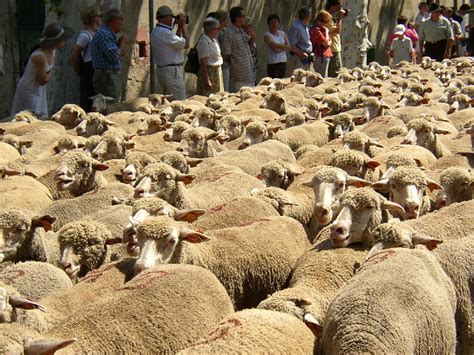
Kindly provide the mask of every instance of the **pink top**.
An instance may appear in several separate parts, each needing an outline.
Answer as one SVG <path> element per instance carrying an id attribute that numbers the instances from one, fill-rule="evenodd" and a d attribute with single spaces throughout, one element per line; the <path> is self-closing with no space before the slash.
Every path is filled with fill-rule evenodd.
<path id="1" fill-rule="evenodd" d="M 415 29 L 409 28 L 407 28 L 404 34 L 406 36 L 411 39 L 414 46 L 416 45 L 416 43 L 419 39 L 419 37 Z M 389 39 L 389 45 L 391 46 L 392 43 L 395 37 L 394 33 L 391 33 Z"/>

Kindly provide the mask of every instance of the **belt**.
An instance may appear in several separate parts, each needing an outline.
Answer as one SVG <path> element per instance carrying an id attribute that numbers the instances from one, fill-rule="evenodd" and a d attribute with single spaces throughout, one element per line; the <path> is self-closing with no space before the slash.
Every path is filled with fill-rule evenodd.
<path id="1" fill-rule="evenodd" d="M 96 72 L 100 72 L 108 74 L 118 74 L 121 72 L 118 70 L 111 70 L 99 69 L 95 69 Z"/>
<path id="2" fill-rule="evenodd" d="M 169 67 L 171 66 L 176 67 L 184 65 L 182 64 L 184 63 L 181 63 L 177 64 L 170 64 L 159 66 L 158 67 L 160 68 L 165 67 Z"/>
<path id="3" fill-rule="evenodd" d="M 431 44 L 439 44 L 437 43 L 448 41 L 445 39 L 442 40 L 434 42 L 426 41 L 426 43 Z"/>

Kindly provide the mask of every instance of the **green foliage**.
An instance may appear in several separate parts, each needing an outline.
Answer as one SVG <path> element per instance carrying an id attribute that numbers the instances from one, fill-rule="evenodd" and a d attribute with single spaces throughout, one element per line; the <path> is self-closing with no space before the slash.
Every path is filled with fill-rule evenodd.
<path id="1" fill-rule="evenodd" d="M 64 12 L 64 11 L 60 6 L 62 2 L 62 0 L 44 0 L 45 5 L 48 6 L 48 11 L 55 13 L 59 18 Z"/>

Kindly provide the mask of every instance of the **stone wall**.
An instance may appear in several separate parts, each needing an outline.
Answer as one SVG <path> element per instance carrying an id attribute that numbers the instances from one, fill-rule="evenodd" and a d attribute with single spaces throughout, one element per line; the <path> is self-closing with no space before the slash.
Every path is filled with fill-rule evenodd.
<path id="1" fill-rule="evenodd" d="M 54 78 L 48 85 L 50 112 L 54 112 L 67 102 L 78 102 L 78 80 L 68 62 L 78 33 L 82 27 L 79 16 L 80 9 L 98 3 L 103 10 L 113 7 L 120 8 L 125 16 L 125 31 L 131 40 L 127 53 L 123 61 L 122 82 L 125 99 L 146 95 L 150 92 L 149 57 L 149 1 L 143 0 L 63 0 L 61 7 L 66 11 L 58 20 L 54 14 L 48 14 L 47 23 L 57 21 L 73 28 L 76 34 L 58 56 Z M 312 6 L 316 11 L 322 8 L 322 1 L 300 0 L 162 0 L 153 0 L 154 12 L 160 5 L 168 5 L 177 12 L 184 12 L 190 16 L 190 24 L 188 29 L 193 47 L 201 31 L 201 25 L 207 13 L 220 9 L 227 9 L 239 5 L 245 9 L 245 14 L 252 19 L 257 35 L 259 69 L 258 77 L 265 76 L 266 68 L 265 50 L 262 39 L 267 29 L 266 19 L 270 13 L 280 14 L 283 29 L 287 32 L 300 7 L 304 5 Z M 344 59 L 348 65 L 360 65 L 360 56 L 354 56 L 353 44 L 366 30 L 375 48 L 375 58 L 381 62 L 386 62 L 382 52 L 386 47 L 389 33 L 395 25 L 397 16 L 402 13 L 410 18 L 414 18 L 417 12 L 418 0 L 353 0 L 346 2 L 351 11 L 343 31 L 343 43 L 346 54 Z M 8 116 L 14 91 L 14 86 L 19 73 L 18 62 L 18 45 L 15 31 L 10 30 L 15 28 L 15 0 L 2 0 L 0 4 L 0 42 L 5 54 L 5 75 L 0 75 L 0 118 Z M 369 21 L 368 27 L 362 26 L 358 32 L 354 30 L 359 14 L 366 14 Z M 193 94 L 195 87 L 195 75 L 186 75 L 187 94 Z M 457 6 L 469 0 L 439 0 L 443 4 L 451 6 L 456 3 Z"/>

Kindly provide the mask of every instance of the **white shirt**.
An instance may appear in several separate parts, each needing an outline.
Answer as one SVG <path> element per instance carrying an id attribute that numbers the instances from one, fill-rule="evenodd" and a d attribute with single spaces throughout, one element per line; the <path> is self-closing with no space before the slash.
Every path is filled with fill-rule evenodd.
<path id="1" fill-rule="evenodd" d="M 267 50 L 267 62 L 268 64 L 272 64 L 284 62 L 287 62 L 287 53 L 284 51 L 280 52 L 276 52 L 266 43 L 265 43 Z M 269 31 L 264 34 L 264 37 L 267 36 L 269 37 L 271 41 L 277 44 L 284 45 L 285 43 L 285 34 L 283 31 L 279 30 L 276 36 Z"/>
<path id="2" fill-rule="evenodd" d="M 77 38 L 76 45 L 77 45 L 83 48 L 84 50 L 82 53 L 83 61 L 86 62 L 90 62 L 91 60 L 91 48 L 90 43 L 93 37 L 93 34 L 85 30 L 82 30 L 79 35 L 78 40 Z"/>
<path id="3" fill-rule="evenodd" d="M 418 25 L 422 25 L 420 24 L 429 18 L 430 18 L 430 13 L 428 12 L 427 11 L 424 15 L 420 13 L 419 12 L 415 19 L 415 24 Z"/>
<path id="4" fill-rule="evenodd" d="M 177 36 L 169 26 L 162 24 L 158 24 L 153 30 L 151 36 L 151 42 L 153 57 L 153 63 L 159 66 L 165 66 L 171 64 L 182 64 L 184 61 L 184 50 L 186 43 L 185 38 Z"/>
<path id="5" fill-rule="evenodd" d="M 197 50 L 199 59 L 206 58 L 208 59 L 208 66 L 221 66 L 223 63 L 223 57 L 222 59 L 219 43 L 216 39 L 211 38 L 205 34 L 203 34 L 200 39 L 197 46 Z"/>
<path id="6" fill-rule="evenodd" d="M 414 51 L 411 39 L 405 36 L 400 40 L 397 36 L 393 41 L 391 46 L 391 50 L 393 50 L 393 66 L 401 62 L 401 61 L 405 61 L 412 62 L 412 55 L 411 55 Z"/>

